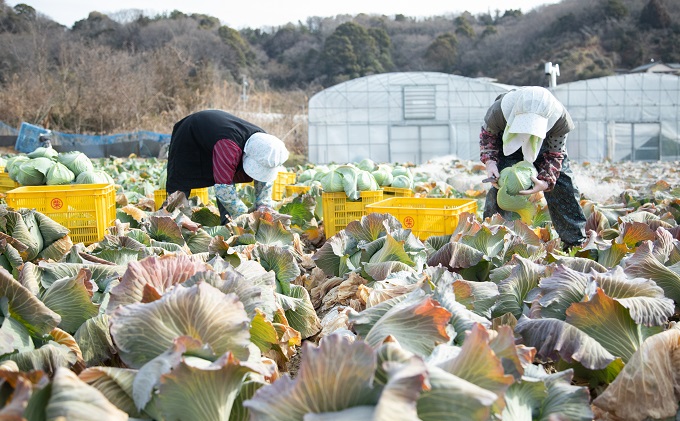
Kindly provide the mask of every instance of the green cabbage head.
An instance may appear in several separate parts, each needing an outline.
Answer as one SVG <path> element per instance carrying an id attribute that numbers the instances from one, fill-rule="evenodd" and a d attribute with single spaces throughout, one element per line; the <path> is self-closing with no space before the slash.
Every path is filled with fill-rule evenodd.
<path id="1" fill-rule="evenodd" d="M 528 200 L 530 196 L 520 195 L 519 191 L 531 188 L 533 183 L 531 177 L 536 177 L 537 171 L 532 163 L 525 161 L 521 161 L 510 167 L 506 167 L 501 171 L 498 183 L 499 187 L 497 198 L 498 206 L 502 209 L 518 213 L 524 223 L 531 224 L 536 211 L 535 204 Z"/>
<path id="2" fill-rule="evenodd" d="M 39 157 L 25 161 L 20 165 L 17 173 L 16 174 L 16 181 L 25 186 L 32 186 L 43 185 L 45 184 L 46 176 L 48 172 L 55 162 L 50 159 L 45 157 Z"/>
<path id="3" fill-rule="evenodd" d="M 75 178 L 74 174 L 71 170 L 61 163 L 58 162 L 53 164 L 46 174 L 46 185 L 59 185 L 68 184 L 72 182 Z"/>
<path id="4" fill-rule="evenodd" d="M 62 164 L 68 168 L 77 177 L 81 173 L 87 171 L 93 171 L 94 169 L 93 165 L 91 161 L 84 153 L 77 151 L 71 151 L 73 152 L 60 153 L 57 158 L 58 162 Z"/>
<path id="5" fill-rule="evenodd" d="M 100 170 L 96 170 L 92 171 L 86 171 L 78 175 L 75 182 L 77 184 L 114 184 L 113 179 L 109 176 L 107 172 Z"/>

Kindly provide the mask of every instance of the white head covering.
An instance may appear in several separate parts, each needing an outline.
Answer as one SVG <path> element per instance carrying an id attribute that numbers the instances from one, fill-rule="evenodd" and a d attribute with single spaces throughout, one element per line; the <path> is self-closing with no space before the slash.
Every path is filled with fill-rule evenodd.
<path id="1" fill-rule="evenodd" d="M 548 90 L 542 87 L 530 86 L 506 93 L 501 101 L 501 108 L 507 123 L 503 136 L 503 154 L 508 155 L 522 148 L 524 159 L 533 163 L 537 157 L 542 143 L 549 129 L 553 127 L 563 113 L 563 106 Z"/>
<path id="2" fill-rule="evenodd" d="M 254 134 L 247 140 L 244 148 L 243 167 L 245 172 L 255 180 L 263 182 L 271 182 L 275 180 L 279 172 L 286 170 L 282 165 L 289 157 L 289 153 L 284 143 L 278 137 L 265 133 L 260 132 Z"/>

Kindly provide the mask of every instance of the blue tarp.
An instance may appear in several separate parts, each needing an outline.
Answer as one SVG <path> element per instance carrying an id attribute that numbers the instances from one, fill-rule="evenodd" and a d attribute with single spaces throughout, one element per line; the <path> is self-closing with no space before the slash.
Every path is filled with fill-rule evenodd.
<path id="1" fill-rule="evenodd" d="M 79 150 L 93 157 L 114 155 L 123 156 L 128 150 L 141 155 L 150 155 L 155 156 L 161 145 L 170 141 L 171 135 L 145 131 L 108 135 L 91 135 L 71 134 L 51 131 L 51 142 L 54 148 L 61 151 L 72 150 Z M 39 136 L 47 130 L 42 127 L 23 122 L 17 136 L 15 149 L 20 152 L 29 153 L 39 147 Z"/>

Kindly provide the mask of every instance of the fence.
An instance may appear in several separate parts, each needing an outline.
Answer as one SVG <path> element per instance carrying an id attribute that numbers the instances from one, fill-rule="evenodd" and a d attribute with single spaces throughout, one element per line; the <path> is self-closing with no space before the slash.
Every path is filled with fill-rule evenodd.
<path id="1" fill-rule="evenodd" d="M 76 150 L 83 152 L 89 157 L 94 158 L 113 156 L 126 156 L 132 153 L 146 157 L 157 157 L 162 146 L 170 141 L 170 135 L 146 131 L 108 135 L 93 135 L 71 134 L 53 131 L 51 135 L 51 143 L 55 150 L 62 152 Z M 16 133 L 17 137 L 15 145 L 15 149 L 20 152 L 29 153 L 39 147 L 39 134 L 46 132 L 45 128 L 24 122 Z M 12 128 L 0 122 L 0 131 L 4 127 Z"/>

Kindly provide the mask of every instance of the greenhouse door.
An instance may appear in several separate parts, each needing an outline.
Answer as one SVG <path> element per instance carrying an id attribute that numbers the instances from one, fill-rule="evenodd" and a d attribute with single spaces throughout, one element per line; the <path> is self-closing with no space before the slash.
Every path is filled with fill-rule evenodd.
<path id="1" fill-rule="evenodd" d="M 416 164 L 420 164 L 430 159 L 447 155 L 451 153 L 450 149 L 449 126 L 445 125 L 425 125 L 421 126 L 392 126 L 390 129 L 390 162 L 411 162 Z"/>
<path id="2" fill-rule="evenodd" d="M 613 157 L 615 161 L 631 160 L 632 161 L 654 161 L 660 159 L 660 123 L 617 123 L 615 124 Z"/>

